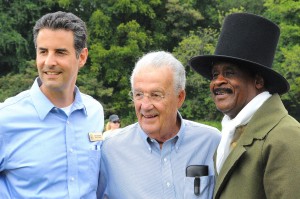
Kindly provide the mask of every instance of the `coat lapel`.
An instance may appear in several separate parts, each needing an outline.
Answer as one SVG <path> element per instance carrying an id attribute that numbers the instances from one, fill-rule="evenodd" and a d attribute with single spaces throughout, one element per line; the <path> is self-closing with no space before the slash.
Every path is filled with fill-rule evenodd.
<path id="1" fill-rule="evenodd" d="M 218 198 L 219 196 L 219 195 L 226 184 L 228 180 L 238 161 L 246 151 L 246 150 L 244 147 L 240 146 L 236 146 L 236 147 L 229 155 L 225 161 L 221 169 L 220 173 L 217 177 L 215 188 L 215 194 L 214 198 Z"/>
<path id="2" fill-rule="evenodd" d="M 282 103 L 278 94 L 274 94 L 271 98 L 266 101 L 254 115 L 253 117 L 246 127 L 244 132 L 238 141 L 236 146 L 229 155 L 225 161 L 220 172 L 217 176 L 214 194 L 214 198 L 219 198 L 222 191 L 227 183 L 239 160 L 246 152 L 246 146 L 248 147 L 253 143 L 254 139 L 263 139 L 268 133 L 287 113 Z M 260 118 L 264 118 L 263 120 Z M 214 159 L 215 162 L 215 156 Z"/>

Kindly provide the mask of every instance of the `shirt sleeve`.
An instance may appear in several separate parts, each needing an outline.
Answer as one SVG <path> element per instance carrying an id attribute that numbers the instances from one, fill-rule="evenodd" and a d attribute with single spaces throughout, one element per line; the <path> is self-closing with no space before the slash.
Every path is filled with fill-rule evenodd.
<path id="1" fill-rule="evenodd" d="M 5 150 L 4 137 L 2 132 L 0 132 L 0 171 L 1 173 L 4 169 L 4 163 L 5 157 L 4 159 Z"/>
<path id="2" fill-rule="evenodd" d="M 105 168 L 103 154 L 103 149 L 101 149 L 101 157 L 100 164 L 99 181 L 97 191 L 97 199 L 103 199 L 107 198 L 105 196 L 107 185 L 106 169 Z"/>

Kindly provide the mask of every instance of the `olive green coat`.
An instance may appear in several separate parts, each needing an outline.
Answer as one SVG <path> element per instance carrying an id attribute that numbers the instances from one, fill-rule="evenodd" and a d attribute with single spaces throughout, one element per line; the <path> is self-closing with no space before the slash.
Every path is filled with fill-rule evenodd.
<path id="1" fill-rule="evenodd" d="M 216 179 L 216 184 L 214 194 L 214 199 L 300 199 L 300 124 L 288 114 L 280 99 L 279 95 L 274 94 L 259 108 L 245 128 L 243 133 L 237 142 L 236 146 L 229 155 Z"/>

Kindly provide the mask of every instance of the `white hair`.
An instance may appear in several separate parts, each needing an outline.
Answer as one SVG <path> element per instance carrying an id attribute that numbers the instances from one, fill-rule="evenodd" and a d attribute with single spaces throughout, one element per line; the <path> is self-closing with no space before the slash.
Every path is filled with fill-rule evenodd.
<path id="1" fill-rule="evenodd" d="M 135 74 L 143 68 L 150 67 L 154 68 L 169 67 L 172 69 L 174 76 L 173 74 L 174 82 L 174 88 L 176 93 L 179 93 L 180 91 L 185 89 L 186 79 L 186 75 L 184 66 L 182 65 L 180 61 L 175 58 L 171 53 L 163 51 L 156 51 L 154 52 L 150 52 L 141 57 L 137 62 L 132 72 L 130 80 L 131 84 L 131 88 L 133 91 L 133 83 Z"/>

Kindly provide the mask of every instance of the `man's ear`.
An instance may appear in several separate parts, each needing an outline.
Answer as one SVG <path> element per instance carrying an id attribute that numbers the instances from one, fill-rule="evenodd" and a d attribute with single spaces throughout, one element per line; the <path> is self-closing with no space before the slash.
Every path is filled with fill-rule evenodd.
<path id="1" fill-rule="evenodd" d="M 88 49 L 87 48 L 83 48 L 79 56 L 79 67 L 82 68 L 85 64 L 87 60 L 88 54 Z"/>
<path id="2" fill-rule="evenodd" d="M 259 90 L 266 88 L 265 87 L 265 82 L 263 76 L 260 74 L 256 74 L 255 77 L 255 87 Z"/>
<path id="3" fill-rule="evenodd" d="M 177 107 L 180 108 L 184 102 L 185 100 L 186 94 L 185 90 L 181 90 L 179 93 L 178 98 L 179 99 L 178 102 Z"/>

